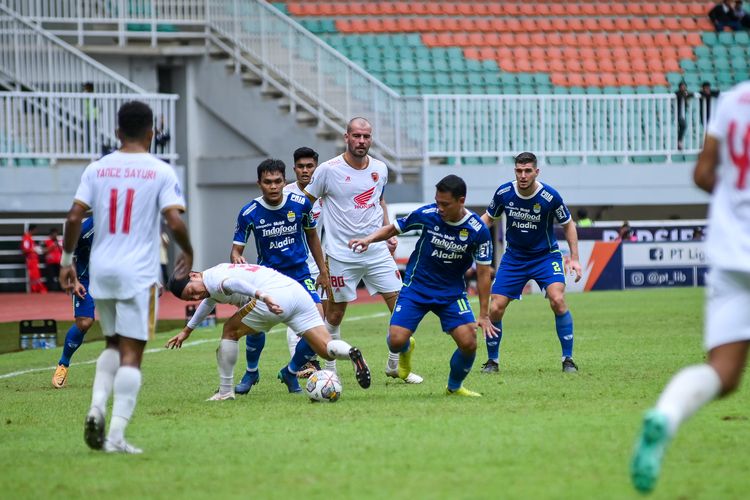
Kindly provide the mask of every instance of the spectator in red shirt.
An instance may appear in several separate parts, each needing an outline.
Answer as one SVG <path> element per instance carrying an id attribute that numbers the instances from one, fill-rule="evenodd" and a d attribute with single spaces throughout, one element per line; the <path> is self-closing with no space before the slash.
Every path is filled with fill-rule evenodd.
<path id="1" fill-rule="evenodd" d="M 36 224 L 30 224 L 27 232 L 23 234 L 21 245 L 22 252 L 26 260 L 27 272 L 31 293 L 46 293 L 47 289 L 42 281 L 39 269 L 39 260 L 35 244 L 33 237 L 37 228 Z"/>
<path id="2" fill-rule="evenodd" d="M 59 282 L 60 265 L 62 254 L 62 246 L 59 237 L 58 229 L 54 228 L 50 230 L 48 239 L 44 241 L 45 263 L 45 276 L 47 288 L 53 291 L 62 291 Z"/>

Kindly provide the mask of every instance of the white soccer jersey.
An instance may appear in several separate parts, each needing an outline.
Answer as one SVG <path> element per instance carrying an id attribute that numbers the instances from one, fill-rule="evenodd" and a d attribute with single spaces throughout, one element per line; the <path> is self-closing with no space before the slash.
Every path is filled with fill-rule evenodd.
<path id="1" fill-rule="evenodd" d="M 313 205 L 312 214 L 317 223 L 316 229 L 320 237 L 322 222 L 320 216 L 322 207 L 320 199 L 317 199 Z M 292 193 L 305 196 L 304 191 L 299 186 L 296 181 L 292 183 L 288 184 L 283 188 L 283 193 Z M 319 273 L 319 269 L 311 253 L 310 253 L 306 261 L 312 278 L 316 278 Z"/>
<path id="2" fill-rule="evenodd" d="M 172 167 L 147 153 L 122 153 L 117 151 L 90 164 L 84 172 L 75 197 L 76 201 L 92 209 L 95 221 L 93 242 L 90 259 L 90 293 L 96 299 L 129 299 L 160 280 L 160 213 L 171 206 L 184 210 L 185 203 L 177 177 Z"/>
<path id="3" fill-rule="evenodd" d="M 226 294 L 222 287 L 222 283 L 227 280 L 236 279 L 248 285 L 248 290 L 259 290 L 267 294 L 270 290 L 288 287 L 300 286 L 296 281 L 270 268 L 254 264 L 236 264 L 222 263 L 202 272 L 203 280 L 211 299 L 221 304 L 230 304 L 240 307 L 247 303 L 252 297 L 253 293 L 242 294 L 238 293 Z"/>
<path id="4" fill-rule="evenodd" d="M 708 261 L 714 267 L 730 270 L 750 272 L 750 81 L 734 86 L 730 91 L 721 94 L 716 111 L 712 114 L 707 133 L 720 141 L 720 161 L 717 171 L 717 180 L 712 197 L 709 213 L 709 230 L 706 243 Z"/>
<path id="5" fill-rule="evenodd" d="M 354 169 L 344 159 L 343 154 L 318 166 L 306 191 L 316 198 L 323 198 L 323 206 L 322 217 L 326 233 L 324 244 L 327 255 L 342 262 L 354 262 L 375 261 L 391 257 L 385 242 L 372 243 L 367 252 L 355 253 L 347 245 L 351 239 L 364 237 L 383 226 L 383 212 L 380 201 L 388 176 L 387 166 L 381 161 L 368 156 L 368 166 L 361 170 Z"/>

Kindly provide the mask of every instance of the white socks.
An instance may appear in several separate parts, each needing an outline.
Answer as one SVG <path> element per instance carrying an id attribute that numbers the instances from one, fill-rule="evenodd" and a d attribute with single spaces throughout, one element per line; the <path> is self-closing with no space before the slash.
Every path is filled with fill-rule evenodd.
<path id="1" fill-rule="evenodd" d="M 113 442 L 121 442 L 124 438 L 124 431 L 133 413 L 141 385 L 141 373 L 139 369 L 131 366 L 123 366 L 118 369 L 114 378 L 113 389 L 114 391 L 112 417 L 110 423 L 110 428 L 107 440 Z"/>
<path id="2" fill-rule="evenodd" d="M 232 392 L 234 384 L 233 379 L 234 368 L 238 357 L 238 342 L 235 340 L 221 339 L 217 352 L 217 361 L 220 380 L 220 394 L 226 394 Z"/>
<path id="3" fill-rule="evenodd" d="M 666 415 L 669 425 L 669 433 L 673 436 L 681 424 L 703 406 L 718 396 L 721 389 L 721 382 L 717 372 L 709 365 L 703 364 L 688 367 L 682 370 L 675 375 L 665 388 L 657 402 L 656 409 Z"/>
<path id="4" fill-rule="evenodd" d="M 341 338 L 340 329 L 340 325 L 335 325 L 330 324 L 327 320 L 324 320 L 325 326 L 331 336 L 333 340 L 338 340 Z M 334 360 L 331 361 L 327 360 L 325 362 L 325 369 L 330 370 L 336 372 L 336 361 Z M 331 353 L 334 356 L 339 357 L 332 353 Z"/>
<path id="5" fill-rule="evenodd" d="M 287 329 L 287 341 L 290 354 L 293 358 L 295 351 L 296 347 L 299 341 L 299 337 L 289 326 Z"/>
<path id="6" fill-rule="evenodd" d="M 336 339 L 328 342 L 326 349 L 329 355 L 337 359 L 349 359 L 349 352 L 352 346 L 345 341 Z"/>
<path id="7" fill-rule="evenodd" d="M 399 354 L 401 353 L 394 353 L 389 350 L 388 355 L 387 367 L 387 371 L 392 372 L 397 370 L 398 369 L 399 359 Z"/>
<path id="8" fill-rule="evenodd" d="M 113 388 L 114 379 L 120 365 L 120 357 L 117 349 L 106 348 L 97 359 L 95 376 L 93 385 L 91 406 L 96 408 L 100 411 L 101 415 L 106 415 L 106 409 L 108 400 Z"/>

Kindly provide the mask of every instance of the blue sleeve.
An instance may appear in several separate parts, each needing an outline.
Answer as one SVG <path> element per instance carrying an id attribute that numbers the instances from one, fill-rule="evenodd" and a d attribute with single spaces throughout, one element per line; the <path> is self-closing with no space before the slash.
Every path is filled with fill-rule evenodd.
<path id="1" fill-rule="evenodd" d="M 570 221 L 571 215 L 569 210 L 559 193 L 555 193 L 553 197 L 552 204 L 552 208 L 554 212 L 555 217 L 558 223 L 564 224 Z"/>
<path id="2" fill-rule="evenodd" d="M 422 228 L 425 220 L 422 208 L 413 211 L 404 217 L 398 218 L 393 222 L 400 234 L 406 232 L 413 230 Z"/>
<path id="3" fill-rule="evenodd" d="M 492 240 L 489 229 L 482 223 L 482 228 L 477 235 L 473 257 L 477 264 L 486 265 L 491 265 L 493 257 L 493 249 Z"/>
<path id="4" fill-rule="evenodd" d="M 504 203 L 503 199 L 502 194 L 500 194 L 501 189 L 498 189 L 492 199 L 486 210 L 492 219 L 496 219 L 500 217 L 504 209 Z"/>
<path id="5" fill-rule="evenodd" d="M 241 245 L 245 246 L 247 241 L 249 230 L 252 226 L 249 214 L 245 216 L 245 213 L 250 206 L 245 206 L 240 212 L 237 219 L 237 223 L 235 229 L 235 233 L 233 239 L 233 244 Z"/>
<path id="6" fill-rule="evenodd" d="M 302 227 L 305 229 L 312 229 L 317 227 L 317 222 L 314 217 L 313 211 L 313 207 L 309 200 L 305 197 L 303 208 L 303 216 Z"/>

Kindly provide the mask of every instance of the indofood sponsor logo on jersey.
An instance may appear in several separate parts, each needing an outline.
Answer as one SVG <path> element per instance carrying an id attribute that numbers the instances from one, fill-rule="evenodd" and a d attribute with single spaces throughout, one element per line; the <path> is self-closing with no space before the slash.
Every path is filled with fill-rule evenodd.
<path id="1" fill-rule="evenodd" d="M 374 207 L 374 203 L 371 203 L 370 201 L 375 191 L 376 187 L 374 186 L 364 192 L 353 197 L 354 205 L 354 209 L 366 209 Z"/>
<path id="2" fill-rule="evenodd" d="M 518 208 L 520 209 L 512 209 L 508 211 L 508 216 L 514 219 L 511 226 L 520 229 L 532 229 L 534 230 L 538 228 L 537 223 L 541 222 L 541 214 L 535 214 L 529 213 L 528 209 Z"/>
<path id="3" fill-rule="evenodd" d="M 279 225 L 274 227 L 262 229 L 262 237 L 275 237 L 288 235 L 296 233 L 297 228 L 294 226 Z"/>
<path id="4" fill-rule="evenodd" d="M 431 257 L 448 260 L 456 260 L 461 259 L 468 248 L 468 244 L 462 244 L 452 241 L 453 237 L 446 235 L 442 235 L 432 234 L 430 242 L 435 249 L 432 251 Z"/>

